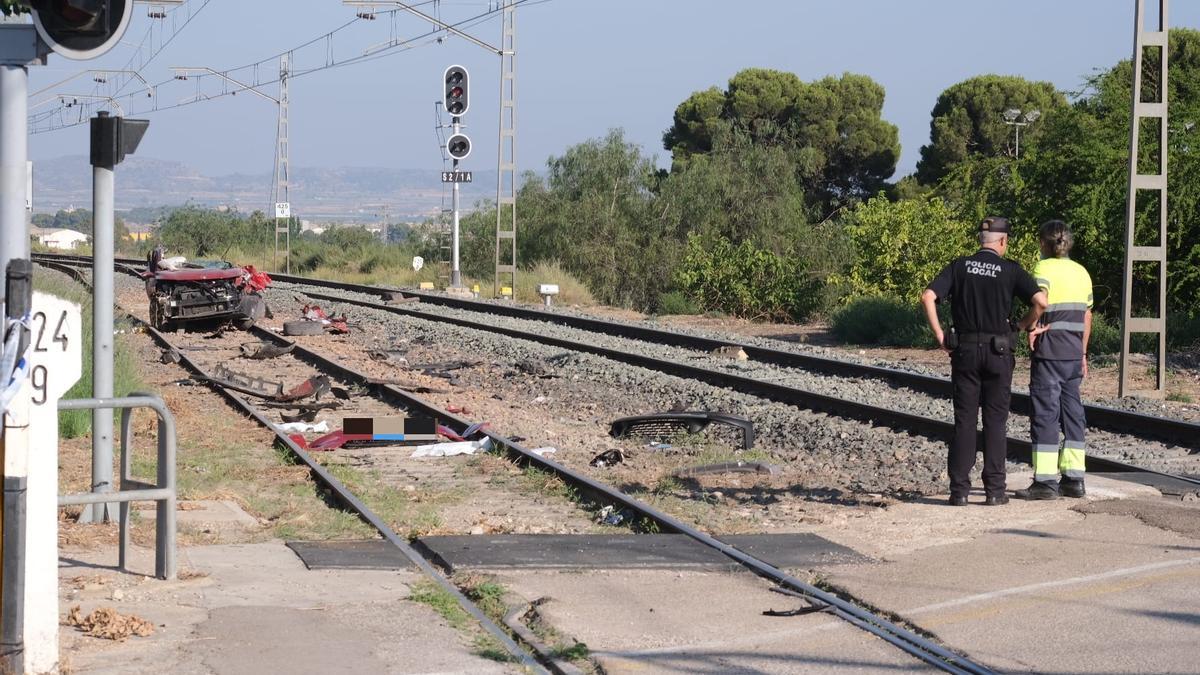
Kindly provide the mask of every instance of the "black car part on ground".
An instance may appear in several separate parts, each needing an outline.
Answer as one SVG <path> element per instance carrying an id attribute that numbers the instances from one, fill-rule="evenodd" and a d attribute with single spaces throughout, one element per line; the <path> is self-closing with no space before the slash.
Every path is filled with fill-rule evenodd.
<path id="1" fill-rule="evenodd" d="M 661 440 L 675 434 L 684 433 L 695 434 L 705 430 L 712 422 L 732 427 L 740 432 L 742 450 L 753 448 L 755 436 L 753 423 L 745 417 L 724 413 L 705 411 L 680 411 L 623 417 L 615 420 L 611 424 L 610 435 L 616 438 L 631 436 L 648 437 Z"/>

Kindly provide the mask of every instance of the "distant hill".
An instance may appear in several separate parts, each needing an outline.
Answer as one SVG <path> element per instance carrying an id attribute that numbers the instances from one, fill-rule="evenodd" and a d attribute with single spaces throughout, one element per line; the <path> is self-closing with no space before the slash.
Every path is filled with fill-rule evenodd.
<path id="1" fill-rule="evenodd" d="M 419 219 L 436 215 L 442 208 L 442 186 L 439 169 L 397 169 L 358 167 L 325 168 L 293 167 L 290 190 L 293 213 L 301 218 L 320 221 L 376 221 L 385 215 L 390 219 Z M 127 158 L 117 169 L 115 203 L 118 210 L 193 202 L 205 206 L 229 205 L 241 211 L 266 210 L 269 205 L 272 177 L 270 173 L 207 176 L 184 163 L 136 156 Z M 79 155 L 34 162 L 34 208 L 36 212 L 51 212 L 71 207 L 90 208 L 92 171 L 86 156 Z M 473 171 L 474 182 L 462 185 L 462 205 L 467 210 L 480 199 L 495 199 L 496 171 Z M 445 203 L 449 206 L 449 188 L 447 184 Z"/>

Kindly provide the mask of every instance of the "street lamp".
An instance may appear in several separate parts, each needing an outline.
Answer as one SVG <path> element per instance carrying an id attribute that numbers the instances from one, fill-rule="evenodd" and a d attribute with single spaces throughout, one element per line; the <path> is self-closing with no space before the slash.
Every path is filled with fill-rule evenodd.
<path id="1" fill-rule="evenodd" d="M 1019 159 L 1019 137 L 1021 128 L 1037 121 L 1041 115 L 1040 111 L 1036 110 L 1032 110 L 1024 112 L 1017 108 L 1010 108 L 1005 110 L 1002 114 L 1006 124 L 1014 127 L 1015 134 L 1014 157 Z"/>

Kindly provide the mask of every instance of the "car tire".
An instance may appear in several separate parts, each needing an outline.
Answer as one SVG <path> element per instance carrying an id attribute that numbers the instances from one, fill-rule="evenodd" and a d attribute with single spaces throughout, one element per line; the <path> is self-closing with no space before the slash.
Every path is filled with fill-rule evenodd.
<path id="1" fill-rule="evenodd" d="M 323 324 L 316 321 L 298 320 L 288 321 L 283 323 L 283 334 L 287 336 L 314 336 L 324 334 L 325 328 Z"/>

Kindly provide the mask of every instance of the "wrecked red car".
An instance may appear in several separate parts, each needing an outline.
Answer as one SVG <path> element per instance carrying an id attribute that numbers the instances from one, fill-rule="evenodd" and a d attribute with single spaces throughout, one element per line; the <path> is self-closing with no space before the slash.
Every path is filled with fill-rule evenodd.
<path id="1" fill-rule="evenodd" d="M 251 266 L 239 267 L 225 261 L 187 261 L 181 257 L 165 258 L 163 249 L 159 247 L 149 253 L 147 269 L 144 273 L 152 326 L 158 329 L 169 329 L 192 320 L 231 319 L 247 327 L 267 315 L 267 308 L 260 292 L 270 281 L 269 277 Z"/>

